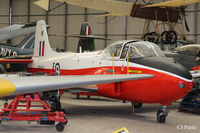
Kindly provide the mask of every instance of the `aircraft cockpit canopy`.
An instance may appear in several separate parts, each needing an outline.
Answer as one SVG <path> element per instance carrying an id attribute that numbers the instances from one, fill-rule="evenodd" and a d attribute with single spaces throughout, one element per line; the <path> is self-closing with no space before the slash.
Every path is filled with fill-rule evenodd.
<path id="1" fill-rule="evenodd" d="M 107 57 L 112 57 L 113 54 L 115 58 L 125 59 L 127 57 L 127 53 L 129 53 L 129 58 L 142 58 L 147 57 L 164 56 L 164 54 L 156 44 L 148 42 L 142 41 L 118 41 L 108 46 L 104 51 Z"/>

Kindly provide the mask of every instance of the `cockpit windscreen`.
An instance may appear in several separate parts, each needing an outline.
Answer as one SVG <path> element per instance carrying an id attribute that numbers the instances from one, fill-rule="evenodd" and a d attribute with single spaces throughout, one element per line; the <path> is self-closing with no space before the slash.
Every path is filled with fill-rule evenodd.
<path id="1" fill-rule="evenodd" d="M 123 44 L 125 43 L 116 43 L 112 44 L 105 49 L 105 54 L 108 56 L 112 56 L 113 53 L 114 57 L 120 57 L 120 59 L 125 58 L 126 58 L 127 54 L 128 51 L 129 55 L 129 58 L 138 58 L 149 57 L 162 56 L 163 58 L 164 54 L 163 53 L 157 45 L 152 43 L 141 41 L 143 42 L 130 42 Z"/>

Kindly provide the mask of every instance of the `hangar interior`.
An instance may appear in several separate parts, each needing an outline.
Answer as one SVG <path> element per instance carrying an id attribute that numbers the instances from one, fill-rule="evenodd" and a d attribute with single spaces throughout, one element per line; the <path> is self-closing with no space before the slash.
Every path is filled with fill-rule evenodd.
<path id="1" fill-rule="evenodd" d="M 165 58 L 164 53 L 159 49 L 157 45 L 147 42 L 140 43 L 128 40 L 135 39 L 142 36 L 144 32 L 143 28 L 147 20 L 125 16 L 101 16 L 107 12 L 102 12 L 85 8 L 59 3 L 54 0 L 50 0 L 50 8 L 52 11 L 48 12 L 33 4 L 36 0 L 0 0 L 0 28 L 13 24 L 24 24 L 44 19 L 49 26 L 48 30 L 50 45 L 54 50 L 58 48 L 70 51 L 76 52 L 78 44 L 78 39 L 64 36 L 56 36 L 53 34 L 62 34 L 67 35 L 76 34 L 80 34 L 81 24 L 88 21 L 92 27 L 92 34 L 110 39 L 112 40 L 95 40 L 95 44 L 96 50 L 100 50 L 112 43 L 119 40 L 126 40 L 111 46 L 117 51 L 113 53 L 111 47 L 108 48 L 109 55 L 106 59 L 103 52 L 79 53 L 57 53 L 50 51 L 48 44 L 45 46 L 46 32 L 43 34 L 46 28 L 43 21 L 38 22 L 39 32 L 38 37 L 34 53 L 34 58 L 23 60 L 26 66 L 29 65 L 29 73 L 20 73 L 19 75 L 5 74 L 0 74 L 0 96 L 6 96 L 5 100 L 0 104 L 5 106 L 3 112 L 0 111 L 0 120 L 14 120 L 11 115 L 26 116 L 19 120 L 27 120 L 29 123 L 20 127 L 13 125 L 0 124 L 0 132 L 28 132 L 43 131 L 49 133 L 49 129 L 35 126 L 28 127 L 27 125 L 37 117 L 37 123 L 42 124 L 56 124 L 56 131 L 63 131 L 68 121 L 64 114 L 69 115 L 70 123 L 65 132 L 89 132 L 102 133 L 102 131 L 109 133 L 125 125 L 131 132 L 151 132 L 155 133 L 155 131 L 164 133 L 190 131 L 199 132 L 198 124 L 199 120 L 195 114 L 187 114 L 179 113 L 180 109 L 191 108 L 195 111 L 200 108 L 199 102 L 200 96 L 199 86 L 200 76 L 200 47 L 195 56 L 191 56 L 185 55 L 183 60 L 181 53 L 178 61 L 169 59 L 173 53 Z M 191 31 L 184 29 L 187 40 L 200 44 L 200 12 L 200 3 L 195 4 L 191 4 L 185 7 L 186 19 Z M 34 117 L 25 114 L 15 114 L 14 110 L 17 110 L 18 104 L 17 100 L 24 102 L 26 96 L 27 106 L 19 105 L 22 107 L 26 107 L 26 111 L 33 111 L 28 108 L 30 104 L 28 99 L 37 100 L 41 102 L 48 100 L 51 106 L 42 106 L 42 113 Z M 77 85 L 87 85 L 93 89 L 83 88 L 74 88 L 82 90 L 86 89 L 86 93 L 82 93 L 88 98 L 79 100 L 81 93 L 78 92 L 74 95 L 64 93 L 65 90 L 62 88 L 75 87 Z M 159 26 L 159 33 L 169 30 L 166 23 L 161 23 L 155 28 L 156 21 L 152 24 L 148 24 L 147 32 L 154 32 Z M 168 115 L 168 111 L 167 106 L 172 102 L 179 99 L 186 96 L 181 102 L 176 102 L 172 104 L 169 119 L 166 124 L 156 124 L 155 119 L 161 123 L 165 123 L 165 119 Z M 7 104 L 7 97 L 17 95 L 15 104 Z M 117 0 L 119 1 L 144 4 L 144 0 Z M 6 63 L 6 68 L 17 68 L 16 61 Z M 109 82 L 98 82 L 103 85 L 100 89 L 96 86 L 91 85 L 102 79 Z M 18 37 L 9 41 L 13 44 L 17 44 L 23 37 Z M 56 120 L 46 119 L 50 110 L 51 115 L 55 115 Z M 175 27 L 176 30 L 185 27 L 184 18 L 182 18 L 183 22 L 180 27 Z M 139 54 L 138 58 L 133 57 L 138 51 L 145 55 Z M 119 100 L 113 100 L 105 98 L 100 99 L 100 97 L 105 97 L 115 98 Z M 124 80 L 124 76 L 133 76 L 131 79 Z M 142 108 L 143 103 L 156 103 L 152 105 L 146 105 Z M 122 75 L 121 80 L 116 81 L 116 77 Z M 153 2 L 162 2 L 168 0 L 154 0 Z M 94 94 L 95 99 L 90 99 L 90 94 Z M 62 84 L 66 82 L 66 86 L 57 86 Z M 42 74 L 34 77 L 34 73 Z M 105 76 L 113 76 L 106 80 Z M 61 92 L 65 95 L 60 99 Z M 142 49 L 142 46 L 148 47 L 148 49 Z M 99 75 L 105 77 L 97 79 Z M 57 117 L 57 110 L 61 114 Z M 70 56 L 62 56 L 65 54 L 70 54 Z M 74 92 L 67 89 L 70 94 Z M 117 55 L 114 61 L 114 53 Z M 155 110 L 158 111 L 155 118 Z M 40 91 L 40 93 L 29 94 Z M 161 103 L 162 107 L 156 105 Z M 127 51 L 127 47 L 132 50 Z M 132 53 L 132 58 L 128 53 Z M 192 90 L 195 86 L 197 90 Z M 55 130 L 50 130 L 50 132 L 55 132 Z M 14 59 L 19 62 L 22 60 Z M 182 65 L 178 64 L 183 61 Z M 133 77 L 137 81 L 133 81 Z M 193 73 L 189 70 L 194 70 Z M 8 84 L 4 81 L 9 81 Z"/>
<path id="2" fill-rule="evenodd" d="M 58 6 L 60 7 L 55 9 L 50 12 L 48 12 L 33 4 L 34 0 L 0 0 L 0 28 L 8 26 L 9 18 L 9 8 L 11 13 L 10 21 L 14 24 L 15 23 L 24 23 L 35 22 L 42 19 L 46 21 L 46 23 L 51 27 L 48 31 L 50 35 L 53 34 L 79 34 L 80 32 L 81 23 L 86 21 L 90 23 L 92 27 L 93 34 L 108 38 L 113 40 L 95 40 L 96 49 L 99 50 L 104 48 L 111 43 L 118 40 L 129 39 L 134 39 L 134 37 L 140 37 L 143 31 L 144 24 L 145 20 L 136 18 L 121 16 L 122 17 L 116 16 L 110 16 L 98 17 L 106 12 L 104 12 L 83 8 L 66 4 L 60 5 L 61 3 L 50 0 L 50 8 L 52 9 Z M 186 35 L 188 40 L 192 40 L 196 43 L 200 43 L 200 24 L 198 23 L 200 19 L 200 13 L 198 12 L 200 7 L 199 4 L 192 4 L 186 7 L 186 17 L 188 24 L 190 28 L 190 32 L 186 31 Z M 72 51 L 76 51 L 78 43 L 78 38 L 73 38 L 61 36 L 49 36 L 51 46 L 56 49 L 58 47 L 65 50 Z M 22 38 L 17 38 L 12 40 L 14 44 Z M 150 25 L 147 31 L 153 31 L 152 25 Z M 135 0 L 120 0 L 122 1 L 131 2 L 135 2 Z M 164 0 L 156 0 L 156 2 L 161 2 Z M 139 1 L 136 3 L 143 3 L 143 1 Z"/>

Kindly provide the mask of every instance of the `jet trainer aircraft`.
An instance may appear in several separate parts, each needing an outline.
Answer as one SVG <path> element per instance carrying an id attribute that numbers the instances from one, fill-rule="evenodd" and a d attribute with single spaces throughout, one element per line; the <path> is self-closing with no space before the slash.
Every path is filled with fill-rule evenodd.
<path id="1" fill-rule="evenodd" d="M 1 87 L 0 92 L 1 96 L 15 95 L 20 94 L 54 90 L 65 88 L 69 88 L 82 86 L 92 84 L 99 84 L 95 90 L 86 90 L 95 92 L 102 96 L 123 100 L 145 103 L 161 103 L 164 109 L 157 111 L 157 121 L 164 123 L 168 114 L 167 105 L 187 94 L 191 90 L 193 81 L 190 73 L 181 65 L 165 57 L 157 45 L 149 42 L 128 40 L 115 42 L 103 50 L 101 51 L 78 53 L 58 53 L 52 50 L 49 44 L 48 37 L 44 21 L 38 21 L 36 29 L 36 37 L 34 51 L 34 55 L 31 62 L 28 66 L 28 72 L 35 73 L 42 72 L 48 74 L 56 73 L 56 74 L 61 76 L 40 76 L 26 77 L 6 76 L 2 76 L 0 81 L 5 84 Z M 60 101 L 54 101 L 55 104 L 60 104 Z M 131 77 L 126 78 L 124 74 Z M 108 83 L 110 82 L 117 82 L 115 83 Z M 91 75 L 93 76 L 86 76 Z"/>
<path id="2" fill-rule="evenodd" d="M 128 82 L 117 84 L 103 85 L 99 85 L 96 91 L 101 95 L 113 98 L 126 100 L 130 101 L 150 103 L 160 103 L 164 106 L 164 110 L 158 112 L 158 122 L 164 122 L 167 114 L 165 107 L 172 102 L 183 96 L 191 89 L 192 85 L 192 76 L 184 67 L 177 63 L 169 59 L 165 58 L 162 52 L 155 44 L 147 42 L 141 41 L 119 41 L 112 44 L 102 51 L 93 52 L 77 53 L 57 53 L 53 51 L 50 47 L 47 36 L 46 29 L 43 21 L 39 21 L 36 36 L 37 34 L 38 38 L 35 43 L 33 62 L 28 65 L 28 71 L 34 73 L 39 72 L 43 72 L 49 74 L 55 72 L 61 75 L 93 75 L 116 74 L 149 74 L 154 76 L 154 78 L 146 80 L 145 79 L 132 82 Z M 166 87 L 166 84 L 171 85 Z M 127 52 L 129 56 L 127 59 Z"/>

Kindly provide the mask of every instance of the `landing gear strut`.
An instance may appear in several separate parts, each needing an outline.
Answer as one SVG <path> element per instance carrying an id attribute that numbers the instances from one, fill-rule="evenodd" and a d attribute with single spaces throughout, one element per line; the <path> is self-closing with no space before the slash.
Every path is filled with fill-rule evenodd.
<path id="1" fill-rule="evenodd" d="M 46 100 L 48 100 L 51 106 L 53 112 L 56 111 L 61 111 L 60 95 L 60 91 L 52 91 L 48 92 L 44 92 L 43 94 L 43 98 Z"/>
<path id="2" fill-rule="evenodd" d="M 165 123 L 166 119 L 166 118 L 168 115 L 168 113 L 167 106 L 163 106 L 163 109 L 162 110 L 158 110 L 157 115 L 157 121 L 161 123 Z"/>

